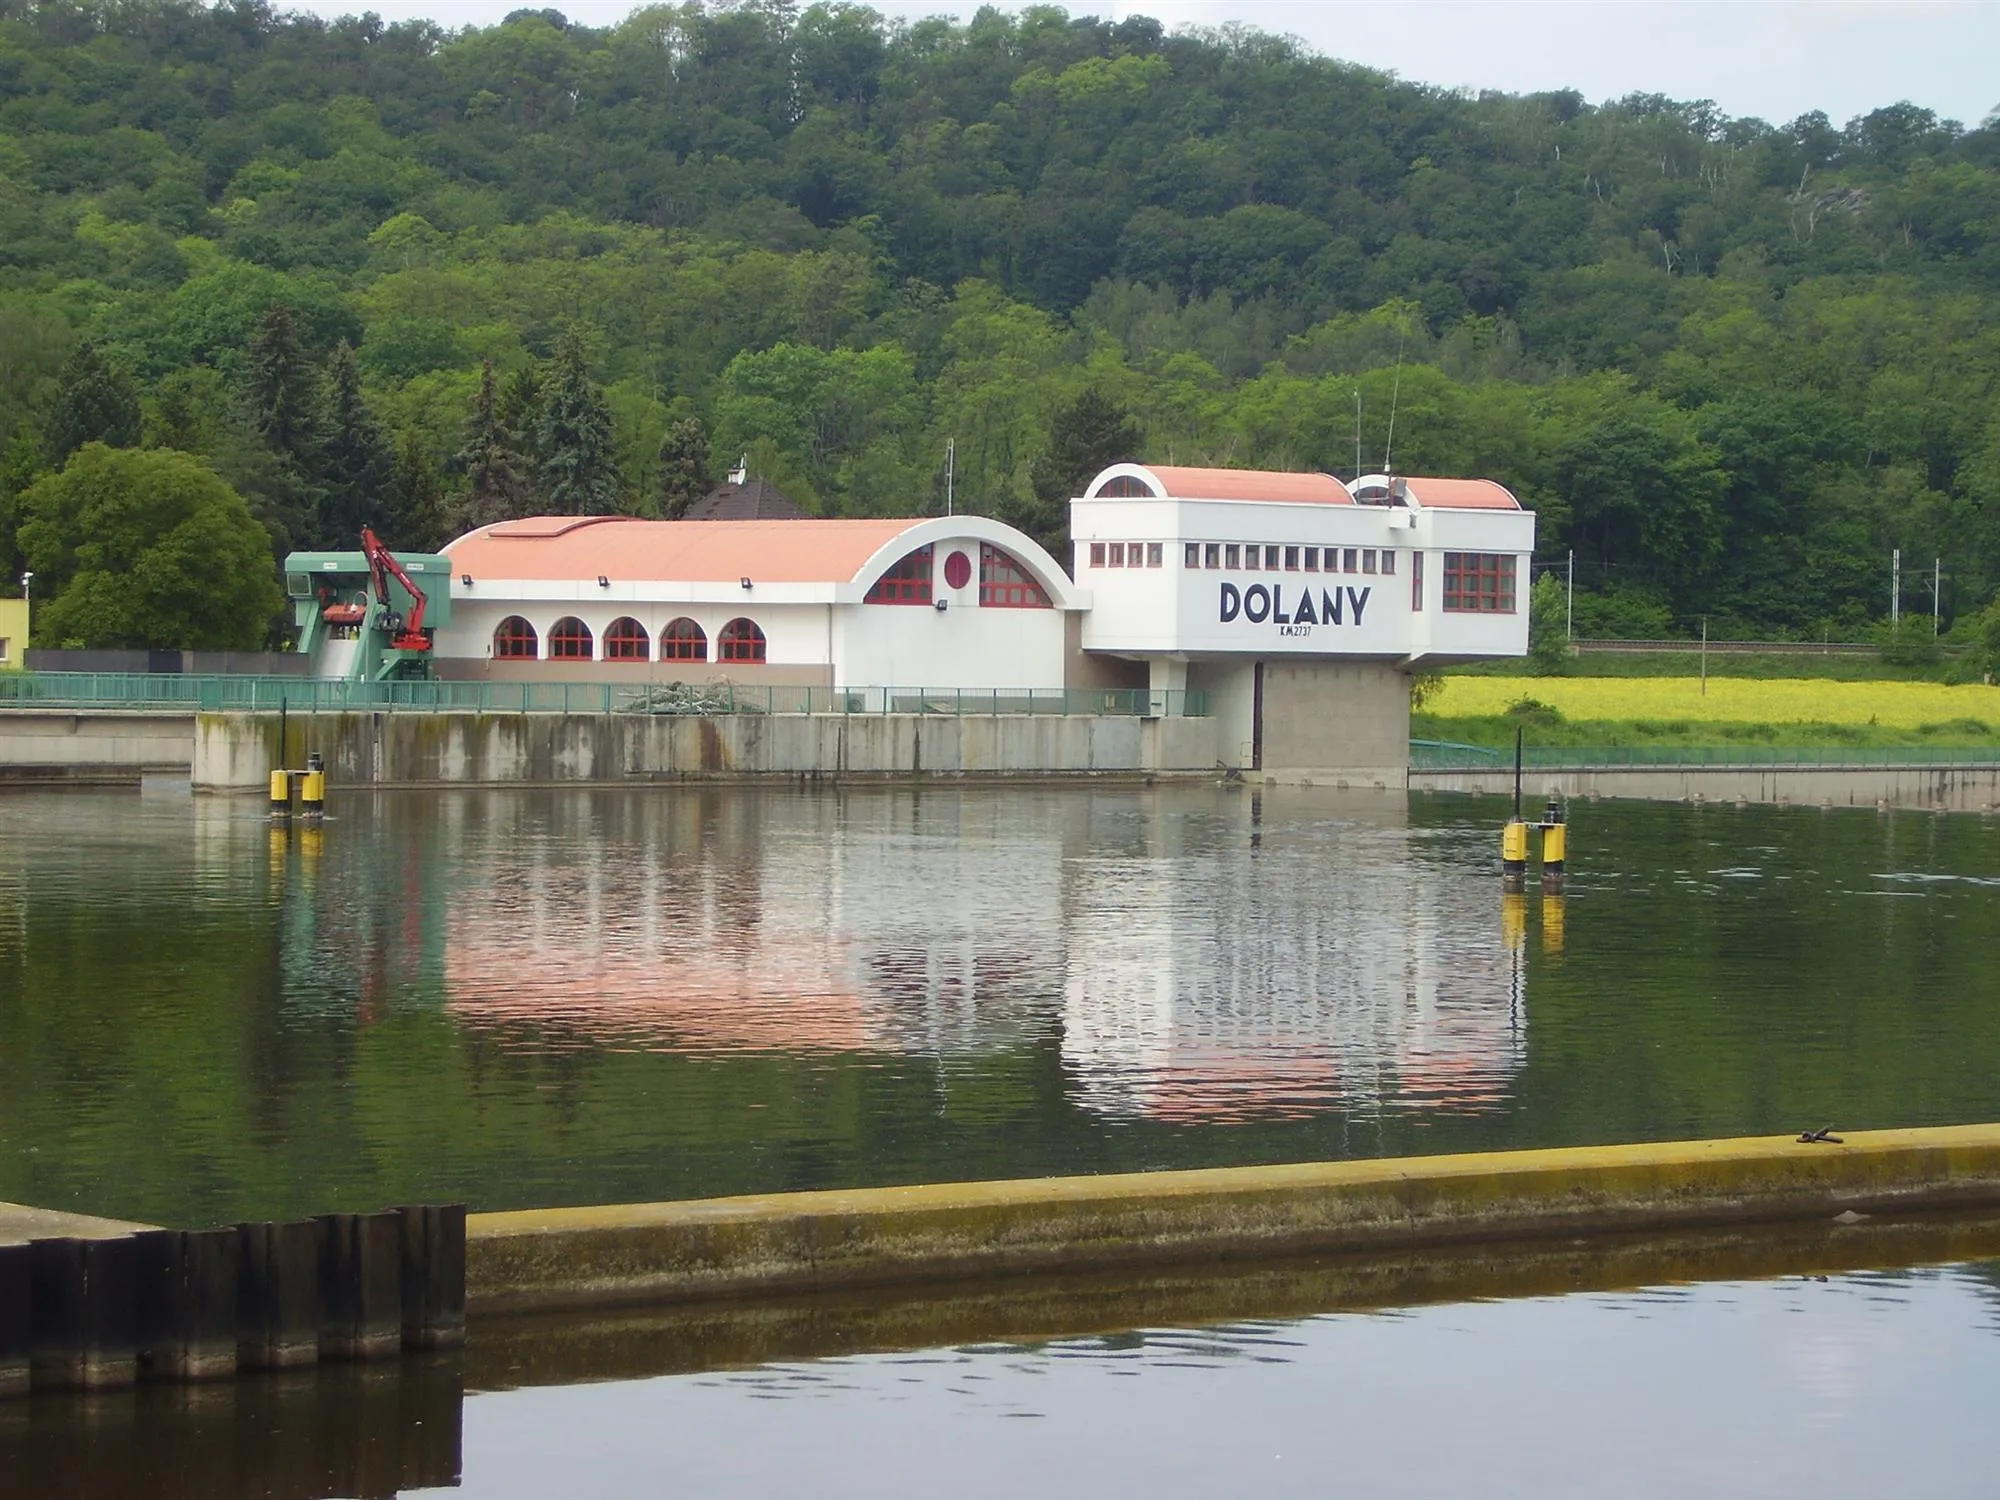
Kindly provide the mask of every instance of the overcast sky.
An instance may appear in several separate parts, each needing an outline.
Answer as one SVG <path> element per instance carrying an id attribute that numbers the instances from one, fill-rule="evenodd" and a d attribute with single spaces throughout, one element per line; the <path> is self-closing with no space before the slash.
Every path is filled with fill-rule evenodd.
<path id="1" fill-rule="evenodd" d="M 1239 22 L 1303 38 L 1321 52 L 1423 82 L 1520 92 L 1573 86 L 1594 102 L 1638 91 L 1714 101 L 1727 113 L 1782 123 L 1820 109 L 1836 123 L 1905 98 L 1975 126 L 2000 103 L 2000 0 L 1153 0 L 1149 3 L 1070 2 L 1071 14 L 1151 15 L 1170 25 Z M 329 13 L 373 8 L 393 20 L 422 15 L 446 25 L 490 24 L 528 0 L 307 0 L 299 7 Z M 618 21 L 635 8 L 631 0 L 552 0 L 570 17 L 598 26 Z M 977 0 L 875 0 L 875 8 L 892 15 L 970 14 Z"/>

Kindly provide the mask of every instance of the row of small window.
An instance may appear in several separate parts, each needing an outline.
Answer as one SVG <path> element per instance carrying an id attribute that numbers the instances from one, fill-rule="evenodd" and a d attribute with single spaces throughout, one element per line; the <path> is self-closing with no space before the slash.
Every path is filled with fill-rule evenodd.
<path id="1" fill-rule="evenodd" d="M 1184 544 L 1184 566 L 1190 569 L 1212 569 L 1254 571 L 1291 571 L 1394 575 L 1397 570 L 1397 552 L 1392 549 L 1326 547 L 1256 544 L 1223 544 L 1190 542 Z"/>
<path id="2" fill-rule="evenodd" d="M 724 625 L 716 638 L 716 660 L 724 662 L 761 663 L 767 660 L 767 640 L 761 629 L 748 618 L 736 618 Z M 709 638 L 698 623 L 682 616 L 660 630 L 658 661 L 709 661 Z M 642 623 L 628 617 L 613 621 L 603 633 L 603 661 L 653 661 L 653 643 Z M 564 617 L 549 629 L 547 659 L 588 661 L 597 659 L 593 634 L 588 625 L 574 617 Z M 532 624 L 520 616 L 510 616 L 495 627 L 492 656 L 505 660 L 541 660 L 539 635 Z"/>

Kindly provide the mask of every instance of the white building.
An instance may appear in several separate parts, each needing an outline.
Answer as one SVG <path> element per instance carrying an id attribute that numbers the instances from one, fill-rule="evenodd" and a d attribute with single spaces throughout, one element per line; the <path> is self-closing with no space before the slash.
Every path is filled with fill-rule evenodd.
<path id="1" fill-rule="evenodd" d="M 451 544 L 452 616 L 435 638 L 441 676 L 667 682 L 724 679 L 744 685 L 840 688 L 890 707 L 918 690 L 1016 693 L 1081 688 L 1131 688 L 1153 714 L 1178 715 L 1191 693 L 1217 720 L 1217 759 L 1249 769 L 1399 779 L 1408 753 L 1408 673 L 1451 662 L 1524 654 L 1534 518 L 1498 483 L 1370 475 L 1350 486 L 1329 475 L 1125 465 L 1105 469 L 1071 505 L 1074 578 L 1024 532 L 981 517 L 654 522 L 627 518 L 535 517 L 481 528 Z"/>

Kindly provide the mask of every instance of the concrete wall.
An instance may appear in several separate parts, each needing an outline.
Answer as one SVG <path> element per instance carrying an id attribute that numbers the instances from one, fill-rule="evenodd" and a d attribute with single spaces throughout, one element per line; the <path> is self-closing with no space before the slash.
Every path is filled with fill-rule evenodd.
<path id="1" fill-rule="evenodd" d="M 194 721 L 192 714 L 94 713 L 36 709 L 11 709 L 0 715 L 0 776 L 13 780 L 135 780 L 144 772 L 185 775 L 193 757 Z"/>
<path id="2" fill-rule="evenodd" d="M 615 782 L 674 777 L 1066 774 L 1212 770 L 1217 758 L 1212 720 L 1073 716 L 745 715 L 719 718 L 631 715 L 357 713 L 289 716 L 285 761 L 297 766 L 311 750 L 324 755 L 332 786 Z M 192 779 L 199 790 L 262 791 L 278 758 L 279 718 L 273 714 L 202 714 L 195 723 Z"/>
<path id="3" fill-rule="evenodd" d="M 1279 780 L 1320 779 L 1403 788 L 1408 764 L 1409 679 L 1391 663 L 1320 661 L 1267 661 L 1262 694 L 1262 772 Z"/>
<path id="4" fill-rule="evenodd" d="M 1552 790 L 1569 797 L 1603 797 L 1686 802 L 1742 802 L 1833 807 L 1891 806 L 1965 812 L 2000 811 L 2000 766 L 1941 765 L 1825 768 L 1799 767 L 1708 767 L 1525 772 L 1522 786 L 1529 802 L 1537 804 Z M 1479 772 L 1414 770 L 1408 773 L 1409 789 L 1512 796 L 1513 777 L 1511 769 Z"/>

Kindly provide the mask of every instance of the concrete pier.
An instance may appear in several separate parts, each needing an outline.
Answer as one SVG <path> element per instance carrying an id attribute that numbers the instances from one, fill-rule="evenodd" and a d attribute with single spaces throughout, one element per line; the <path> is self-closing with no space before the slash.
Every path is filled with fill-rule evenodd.
<path id="1" fill-rule="evenodd" d="M 1837 1144 L 1778 1137 L 770 1195 L 687 1202 L 473 1215 L 468 1222 L 467 1300 L 475 1313 L 693 1300 L 1025 1273 L 1070 1273 L 1129 1266 L 1556 1235 L 1647 1232 L 1708 1224 L 1806 1219 L 1845 1212 L 1909 1212 L 2000 1203 L 2000 1125 L 1853 1133 Z"/>
<path id="2" fill-rule="evenodd" d="M 0 1202 L 0 1246 L 24 1244 L 37 1239 L 59 1238 L 82 1239 L 106 1239 L 120 1237 L 156 1226 Z"/>

